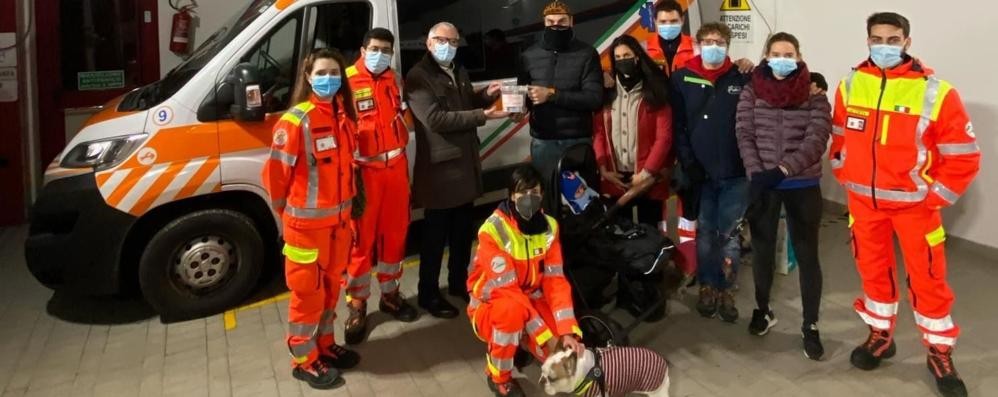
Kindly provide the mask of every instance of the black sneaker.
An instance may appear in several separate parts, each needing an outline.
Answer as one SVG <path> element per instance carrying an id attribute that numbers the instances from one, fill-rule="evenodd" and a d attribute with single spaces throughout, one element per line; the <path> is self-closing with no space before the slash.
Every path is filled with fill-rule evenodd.
<path id="1" fill-rule="evenodd" d="M 936 380 L 938 392 L 945 397 L 966 397 L 968 394 L 966 387 L 962 379 L 958 375 L 951 357 L 952 351 L 952 347 L 946 346 L 936 346 L 934 345 L 929 348 L 929 353 L 927 357 L 927 366 L 932 373 Z"/>
<path id="2" fill-rule="evenodd" d="M 418 312 L 413 306 L 409 304 L 399 292 L 392 293 L 383 295 L 379 303 L 379 310 L 390 315 L 397 320 L 403 322 L 415 322 L 418 318 Z"/>
<path id="3" fill-rule="evenodd" d="M 717 293 L 715 289 L 709 286 L 701 285 L 699 292 L 699 297 L 696 308 L 700 315 L 707 318 L 713 318 L 717 313 Z"/>
<path id="4" fill-rule="evenodd" d="M 766 335 L 769 331 L 772 328 L 779 322 L 771 310 L 765 312 L 754 308 L 752 318 L 748 327 L 750 334 L 758 336 Z"/>
<path id="5" fill-rule="evenodd" d="M 733 323 L 737 322 L 739 315 L 738 309 L 735 305 L 734 292 L 730 289 L 720 292 L 719 297 L 719 305 L 718 312 L 722 320 L 726 322 Z"/>
<path id="6" fill-rule="evenodd" d="M 311 387 L 315 389 L 324 390 L 334 389 L 345 385 L 345 380 L 340 376 L 340 372 L 336 369 L 327 366 L 318 359 L 309 366 L 297 366 L 293 369 L 292 374 L 294 378 L 305 382 Z"/>
<path id="7" fill-rule="evenodd" d="M 320 361 L 326 366 L 338 369 L 351 369 L 357 366 L 361 359 L 359 354 L 355 352 L 338 345 L 334 344 L 329 348 L 329 354 L 320 353 L 318 361 Z"/>
<path id="8" fill-rule="evenodd" d="M 893 340 L 893 336 L 891 332 L 887 330 L 881 330 L 870 327 L 870 333 L 866 342 L 854 349 L 850 357 L 850 361 L 854 367 L 864 370 L 872 370 L 878 367 L 883 359 L 888 359 L 892 357 L 896 354 L 896 346 Z"/>
<path id="9" fill-rule="evenodd" d="M 511 378 L 509 381 L 497 384 L 488 376 L 487 381 L 490 390 L 498 397 L 525 397 L 525 394 L 517 381 Z"/>
<path id="10" fill-rule="evenodd" d="M 367 310 L 366 301 L 360 300 L 355 300 L 347 303 L 348 317 L 345 323 L 344 335 L 346 344 L 355 345 L 363 342 L 366 337 L 367 329 L 366 324 Z"/>
<path id="11" fill-rule="evenodd" d="M 803 349 L 806 357 L 812 360 L 820 361 L 824 353 L 824 349 L 820 339 L 820 334 L 817 325 L 813 323 L 802 328 Z"/>

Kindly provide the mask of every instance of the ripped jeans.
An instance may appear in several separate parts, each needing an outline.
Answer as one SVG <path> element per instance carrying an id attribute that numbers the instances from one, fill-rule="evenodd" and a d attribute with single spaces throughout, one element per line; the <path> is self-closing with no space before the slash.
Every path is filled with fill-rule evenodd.
<path id="1" fill-rule="evenodd" d="M 746 211 L 748 204 L 748 180 L 744 177 L 730 179 L 705 181 L 701 187 L 700 209 L 698 221 L 698 230 L 696 239 L 698 264 L 697 278 L 702 285 L 713 287 L 719 290 L 726 290 L 732 287 L 736 279 L 740 258 L 740 247 L 738 235 L 738 227 Z"/>

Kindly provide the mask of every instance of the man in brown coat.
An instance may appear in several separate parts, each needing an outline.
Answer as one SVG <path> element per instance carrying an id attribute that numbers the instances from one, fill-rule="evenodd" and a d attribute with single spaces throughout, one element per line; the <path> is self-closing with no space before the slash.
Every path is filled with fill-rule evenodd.
<path id="1" fill-rule="evenodd" d="M 441 296 L 438 282 L 444 246 L 449 244 L 448 276 L 449 294 L 468 301 L 468 293 L 465 287 L 472 243 L 475 234 L 472 217 L 473 201 L 483 193 L 477 127 L 483 126 L 487 120 L 508 117 L 506 113 L 490 108 L 497 98 L 500 87 L 498 82 L 478 91 L 473 89 L 467 71 L 453 62 L 459 42 L 459 33 L 451 23 L 441 22 L 430 29 L 427 39 L 428 54 L 411 69 L 406 78 L 406 99 L 415 117 L 416 131 L 416 153 L 414 171 L 413 200 L 424 209 L 424 228 L 421 237 L 418 304 L 435 317 L 452 318 L 458 316 L 458 310 Z"/>

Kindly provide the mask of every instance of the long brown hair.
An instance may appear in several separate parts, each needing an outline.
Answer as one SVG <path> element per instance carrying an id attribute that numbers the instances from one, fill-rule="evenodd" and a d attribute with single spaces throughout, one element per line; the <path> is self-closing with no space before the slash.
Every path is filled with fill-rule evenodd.
<path id="1" fill-rule="evenodd" d="M 336 113 L 336 107 L 338 102 L 343 104 L 344 110 L 349 118 L 355 122 L 357 119 L 352 100 L 352 93 L 346 73 L 346 68 L 349 66 L 342 55 L 337 49 L 331 48 L 321 48 L 315 50 L 304 59 L 291 99 L 291 104 L 296 104 L 308 101 L 312 93 L 312 88 L 308 78 L 312 72 L 315 62 L 319 59 L 332 59 L 339 65 L 342 84 L 340 88 L 333 97 L 339 97 L 340 101 L 333 100 L 334 114 Z"/>

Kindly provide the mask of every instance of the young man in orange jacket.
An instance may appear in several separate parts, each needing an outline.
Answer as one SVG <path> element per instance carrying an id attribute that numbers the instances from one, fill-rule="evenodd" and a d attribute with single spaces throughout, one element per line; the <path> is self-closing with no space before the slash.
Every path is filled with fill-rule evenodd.
<path id="1" fill-rule="evenodd" d="M 911 46 L 910 25 L 906 18 L 895 13 L 876 13 L 867 20 L 870 57 L 847 76 L 838 88 L 833 118 L 833 141 L 830 154 L 833 173 L 847 191 L 855 261 L 862 279 L 865 296 L 855 302 L 855 309 L 871 330 L 867 341 L 852 352 L 851 363 L 858 368 L 870 371 L 897 352 L 893 338 L 900 291 L 897 278 L 892 235 L 896 234 L 903 252 L 910 298 L 918 327 L 929 350 L 927 363 L 943 396 L 967 396 L 966 387 L 956 372 L 951 355 L 959 330 L 949 314 L 955 297 L 946 281 L 945 235 L 939 209 L 954 204 L 966 190 L 979 170 L 980 153 L 969 117 L 956 90 L 947 82 L 934 77 L 933 71 L 906 53 Z"/>
<path id="2" fill-rule="evenodd" d="M 345 325 L 345 339 L 348 344 L 360 343 L 366 335 L 367 300 L 370 296 L 372 264 L 377 260 L 376 274 L 382 296 L 378 308 L 401 322 L 411 322 L 417 320 L 418 312 L 404 300 L 399 291 L 399 280 L 401 276 L 410 211 L 408 163 L 405 150 L 409 134 L 403 119 L 403 104 L 394 71 L 390 68 L 394 47 L 394 36 L 388 29 L 374 28 L 365 35 L 359 60 L 346 70 L 358 116 L 356 164 L 359 168 L 365 194 L 365 210 L 356 224 L 357 243 L 354 247 L 350 264 L 347 268 L 347 295 L 349 315 Z"/>

